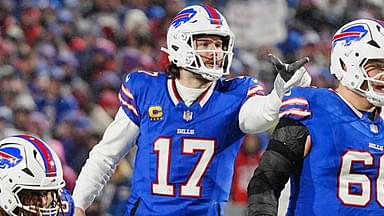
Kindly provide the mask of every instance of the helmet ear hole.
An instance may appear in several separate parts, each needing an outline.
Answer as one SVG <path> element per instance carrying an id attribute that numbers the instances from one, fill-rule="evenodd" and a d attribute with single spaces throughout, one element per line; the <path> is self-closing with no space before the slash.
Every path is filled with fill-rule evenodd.
<path id="1" fill-rule="evenodd" d="M 174 45 L 171 46 L 171 47 L 174 51 L 178 51 L 179 47 L 178 47 Z"/>

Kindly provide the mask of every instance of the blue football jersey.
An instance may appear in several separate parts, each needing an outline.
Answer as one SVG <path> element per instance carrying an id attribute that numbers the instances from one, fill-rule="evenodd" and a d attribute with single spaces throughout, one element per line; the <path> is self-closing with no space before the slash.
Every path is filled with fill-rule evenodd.
<path id="1" fill-rule="evenodd" d="M 135 72 L 129 74 L 123 84 L 119 96 L 121 106 L 127 115 L 141 130 L 136 144 L 138 146 L 132 183 L 132 192 L 127 205 L 127 215 L 179 215 L 223 215 L 223 206 L 229 195 L 233 171 L 234 161 L 244 135 L 240 129 L 238 117 L 241 106 L 250 96 L 257 94 L 264 95 L 264 90 L 259 83 L 249 77 L 242 77 L 229 80 L 221 79 L 215 82 L 192 104 L 188 107 L 182 100 L 176 90 L 175 81 L 167 77 L 165 73 Z"/>
<path id="2" fill-rule="evenodd" d="M 297 88 L 285 94 L 280 110 L 280 117 L 287 116 L 303 123 L 309 130 L 312 144 L 309 154 L 305 157 L 302 163 L 291 178 L 291 195 L 287 215 L 371 215 L 384 215 L 384 161 L 383 150 L 384 144 L 383 121 L 381 117 L 370 120 L 370 113 L 364 113 L 360 116 L 335 92 L 331 89 L 313 88 Z"/>
<path id="3" fill-rule="evenodd" d="M 57 215 L 69 216 L 73 216 L 74 214 L 74 208 L 75 208 L 73 199 L 69 191 L 65 189 L 64 188 L 61 192 L 60 190 L 60 195 L 62 207 L 59 211 L 59 214 Z"/>

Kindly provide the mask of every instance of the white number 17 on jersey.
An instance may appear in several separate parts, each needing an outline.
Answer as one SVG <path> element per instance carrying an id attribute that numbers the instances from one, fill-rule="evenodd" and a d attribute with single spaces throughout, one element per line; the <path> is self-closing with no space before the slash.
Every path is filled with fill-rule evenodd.
<path id="1" fill-rule="evenodd" d="M 199 197 L 201 193 L 201 189 L 200 182 L 202 177 L 206 171 L 208 166 L 211 161 L 215 151 L 215 140 L 202 139 L 190 138 L 183 138 L 182 141 L 182 154 L 190 155 L 195 153 L 195 151 L 201 151 L 202 153 L 199 159 L 193 168 L 190 175 L 185 183 L 181 185 L 180 192 L 180 196 L 191 197 Z M 170 196 L 175 196 L 175 185 L 169 184 L 168 179 L 170 163 L 171 138 L 161 137 L 154 142 L 154 149 L 158 156 L 157 171 L 157 177 L 156 182 L 152 182 L 152 191 L 154 194 Z"/>

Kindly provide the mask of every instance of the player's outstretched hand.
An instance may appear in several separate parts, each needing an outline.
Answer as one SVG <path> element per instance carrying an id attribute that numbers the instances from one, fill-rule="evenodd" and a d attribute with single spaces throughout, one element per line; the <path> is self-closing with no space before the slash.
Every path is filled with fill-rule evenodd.
<path id="1" fill-rule="evenodd" d="M 296 86 L 300 86 L 304 87 L 309 86 L 311 82 L 311 78 L 304 66 L 308 61 L 309 63 L 309 58 L 307 57 L 298 60 L 290 64 L 283 63 L 279 58 L 269 53 L 269 61 L 274 67 L 278 75 L 275 80 L 274 85 L 275 90 L 279 97 L 282 97 L 285 92 Z"/>
<path id="2" fill-rule="evenodd" d="M 309 62 L 309 58 L 307 57 L 302 58 L 290 64 L 283 63 L 279 58 L 272 54 L 269 54 L 268 57 L 269 57 L 269 61 L 274 67 L 274 68 L 283 79 L 286 82 L 292 77 L 295 72 L 296 71 L 302 67 L 307 63 Z"/>

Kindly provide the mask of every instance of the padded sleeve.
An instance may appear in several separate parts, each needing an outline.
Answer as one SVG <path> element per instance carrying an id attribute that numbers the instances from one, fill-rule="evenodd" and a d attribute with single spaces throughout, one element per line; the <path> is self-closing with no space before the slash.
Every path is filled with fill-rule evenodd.
<path id="1" fill-rule="evenodd" d="M 248 186 L 248 194 L 249 198 L 248 209 L 248 215 L 277 215 L 278 205 L 278 200 L 283 189 L 288 180 L 295 165 L 301 162 L 304 156 L 304 150 L 306 139 L 309 134 L 308 129 L 300 122 L 296 120 L 288 118 L 281 118 L 271 137 L 268 147 L 262 158 L 259 166 L 255 171 L 253 176 Z"/>

